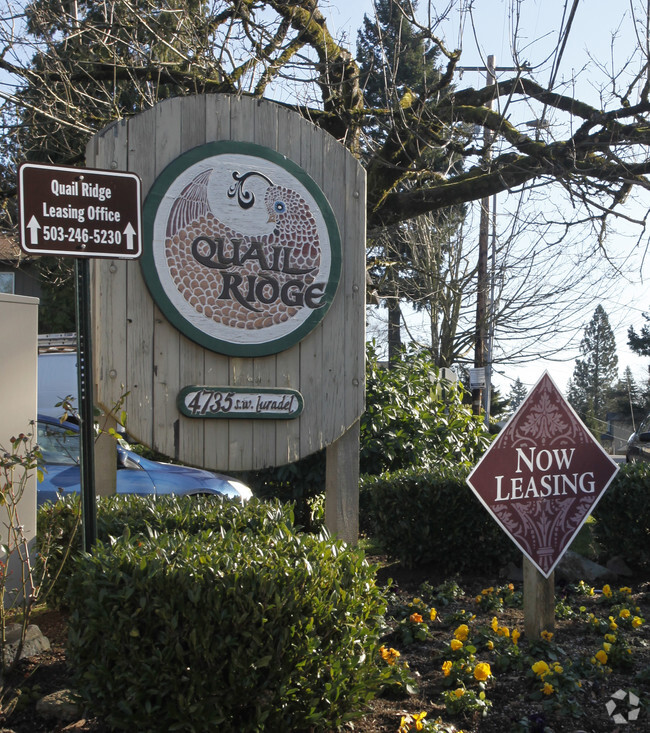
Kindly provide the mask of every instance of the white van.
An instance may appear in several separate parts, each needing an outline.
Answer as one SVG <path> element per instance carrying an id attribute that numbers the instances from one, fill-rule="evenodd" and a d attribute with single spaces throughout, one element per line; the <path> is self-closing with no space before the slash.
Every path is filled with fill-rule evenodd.
<path id="1" fill-rule="evenodd" d="M 56 407 L 63 399 L 73 396 L 73 405 L 78 406 L 77 345 L 76 334 L 55 334 L 39 335 L 37 412 L 55 418 L 60 418 L 64 411 L 60 406 Z"/>

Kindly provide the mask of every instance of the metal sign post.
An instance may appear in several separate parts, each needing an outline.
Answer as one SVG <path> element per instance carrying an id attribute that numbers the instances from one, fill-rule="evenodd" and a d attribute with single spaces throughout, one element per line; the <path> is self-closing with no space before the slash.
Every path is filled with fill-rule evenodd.
<path id="1" fill-rule="evenodd" d="M 93 367 L 91 329 L 91 310 L 89 258 L 135 259 L 142 255 L 141 182 L 136 173 L 25 163 L 19 167 L 20 242 L 21 250 L 29 254 L 75 257 L 76 317 L 78 357 L 78 381 L 80 425 L 80 469 L 83 530 L 82 544 L 84 551 L 89 551 L 97 539 L 94 451 Z"/>
<path id="2" fill-rule="evenodd" d="M 90 285 L 89 260 L 77 258 L 75 262 L 76 312 L 77 345 L 78 353 L 78 383 L 80 423 L 80 454 L 82 519 L 83 524 L 82 545 L 83 551 L 89 551 L 97 539 L 94 450 L 94 425 L 92 371 L 92 345 L 90 321 Z"/>

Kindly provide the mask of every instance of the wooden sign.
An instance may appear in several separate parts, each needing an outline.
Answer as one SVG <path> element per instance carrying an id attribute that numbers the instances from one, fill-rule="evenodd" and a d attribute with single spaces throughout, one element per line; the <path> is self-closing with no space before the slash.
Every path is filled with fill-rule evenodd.
<path id="1" fill-rule="evenodd" d="M 297 114 L 270 101 L 225 95 L 200 95 L 166 100 L 133 118 L 116 122 L 95 136 L 87 147 L 87 165 L 97 168 L 127 170 L 140 176 L 144 201 L 142 262 L 92 260 L 96 399 L 108 411 L 126 393 L 127 430 L 139 441 L 188 464 L 229 472 L 286 464 L 338 443 L 356 425 L 364 409 L 365 363 L 365 170 L 343 145 Z"/>
<path id="2" fill-rule="evenodd" d="M 196 147 L 176 159 L 157 178 L 148 195 L 144 207 L 146 246 L 142 267 L 150 292 L 167 319 L 186 335 L 212 351 L 237 356 L 259 356 L 285 350 L 301 340 L 325 317 L 337 291 L 341 267 L 341 247 L 337 221 L 323 192 L 301 167 L 267 147 L 234 141 L 221 141 Z"/>

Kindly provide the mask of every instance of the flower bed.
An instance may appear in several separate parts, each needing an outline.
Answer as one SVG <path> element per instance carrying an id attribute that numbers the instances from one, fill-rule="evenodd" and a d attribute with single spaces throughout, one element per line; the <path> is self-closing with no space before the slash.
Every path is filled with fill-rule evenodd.
<path id="1" fill-rule="evenodd" d="M 545 725 L 557 733 L 585 730 L 595 733 L 611 733 L 617 726 L 614 716 L 634 714 L 629 692 L 639 698 L 637 722 L 621 730 L 650 730 L 650 583 L 642 579 L 595 589 L 584 583 L 556 588 L 556 629 L 538 640 L 528 640 L 523 633 L 521 585 L 464 577 L 445 581 L 428 568 L 409 569 L 393 565 L 380 571 L 380 576 L 393 576 L 387 620 L 388 626 L 378 661 L 384 667 L 385 693 L 371 703 L 366 715 L 353 723 L 355 733 L 409 733 L 416 730 L 443 733 L 543 733 Z M 54 721 L 44 719 L 36 713 L 36 702 L 41 694 L 66 686 L 65 653 L 65 630 L 56 629 L 52 651 L 20 665 L 22 701 L 6 723 L 15 733 L 36 733 L 60 729 Z M 86 720 L 74 729 L 89 733 L 106 733 L 99 720 Z M 52 632 L 51 620 L 43 625 L 46 635 Z M 66 617 L 54 614 L 62 625 Z M 612 697 L 622 691 L 626 697 Z"/>
<path id="2" fill-rule="evenodd" d="M 407 580 L 394 585 L 387 619 L 391 629 L 385 638 L 383 659 L 389 682 L 381 699 L 374 701 L 372 712 L 354 727 L 363 733 L 426 731 L 438 733 L 507 733 L 543 732 L 546 726 L 557 733 L 581 730 L 609 733 L 619 724 L 636 722 L 635 730 L 650 730 L 650 622 L 650 584 L 638 579 L 634 584 L 607 585 L 595 588 L 583 582 L 556 588 L 556 626 L 536 639 L 525 638 L 521 585 L 507 582 L 491 585 L 471 577 L 433 584 L 414 571 Z"/>

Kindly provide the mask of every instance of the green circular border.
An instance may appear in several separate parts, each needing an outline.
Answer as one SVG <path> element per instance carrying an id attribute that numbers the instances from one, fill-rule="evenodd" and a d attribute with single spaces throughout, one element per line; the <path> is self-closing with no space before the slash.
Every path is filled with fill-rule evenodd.
<path id="1" fill-rule="evenodd" d="M 340 234 L 336 218 L 326 197 L 314 180 L 297 164 L 274 150 L 250 142 L 218 141 L 201 145 L 182 154 L 168 165 L 154 182 L 143 205 L 143 238 L 144 242 L 141 266 L 145 282 L 154 300 L 167 319 L 181 332 L 200 345 L 214 352 L 232 356 L 245 357 L 265 356 L 281 352 L 295 345 L 311 332 L 325 316 L 333 301 L 340 281 L 342 255 Z M 323 306 L 315 310 L 298 328 L 283 336 L 261 344 L 239 344 L 210 336 L 184 318 L 172 303 L 162 286 L 155 265 L 153 254 L 153 232 L 156 215 L 161 202 L 168 189 L 186 169 L 207 158 L 228 153 L 234 153 L 265 159 L 283 168 L 303 185 L 313 197 L 323 216 L 330 240 L 331 260 L 330 275 L 322 298 Z"/>

